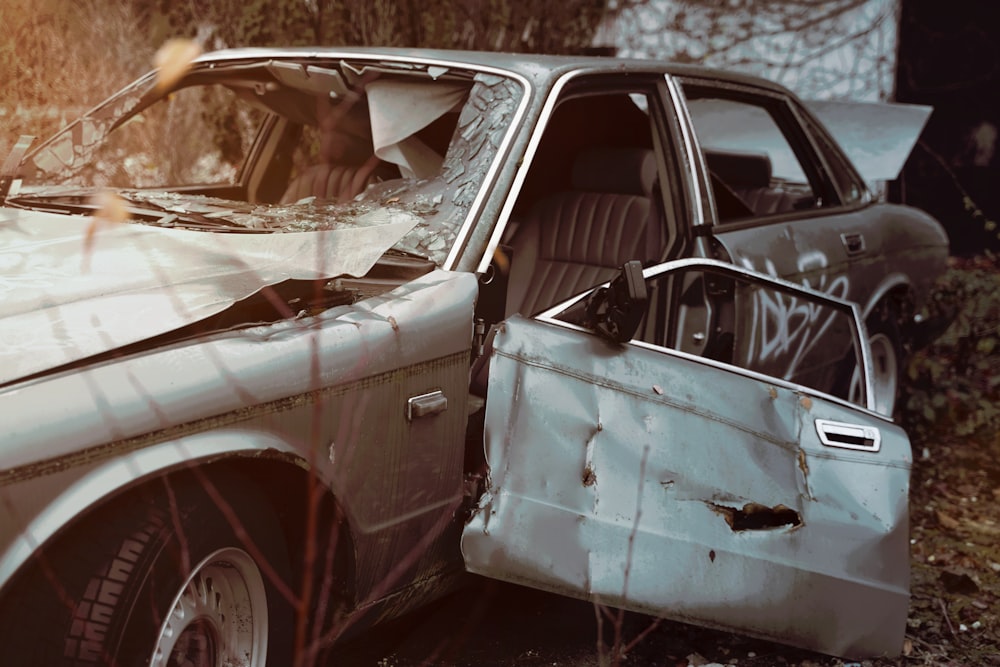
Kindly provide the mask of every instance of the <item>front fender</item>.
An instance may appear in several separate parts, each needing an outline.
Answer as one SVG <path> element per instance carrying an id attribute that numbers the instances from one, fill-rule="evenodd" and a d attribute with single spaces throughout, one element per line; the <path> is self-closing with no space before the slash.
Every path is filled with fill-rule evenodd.
<path id="1" fill-rule="evenodd" d="M 72 467 L 53 473 L 26 478 L 0 489 L 0 582 L 1 589 L 35 552 L 62 529 L 103 501 L 153 478 L 176 470 L 204 465 L 222 459 L 271 457 L 308 468 L 308 463 L 302 459 L 293 447 L 275 434 L 244 429 L 228 429 L 196 434 L 160 443 L 86 466 Z"/>

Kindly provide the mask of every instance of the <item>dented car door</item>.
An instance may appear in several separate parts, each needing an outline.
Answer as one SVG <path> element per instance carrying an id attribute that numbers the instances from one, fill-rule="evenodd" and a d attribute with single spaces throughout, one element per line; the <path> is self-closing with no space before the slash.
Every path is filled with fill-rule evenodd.
<path id="1" fill-rule="evenodd" d="M 463 536 L 463 554 L 469 571 L 608 605 L 697 624 L 728 629 L 845 657 L 897 654 L 901 648 L 908 603 L 908 487 L 911 453 L 904 431 L 878 415 L 799 382 L 830 375 L 817 368 L 786 381 L 752 368 L 762 329 L 784 332 L 786 361 L 802 365 L 814 346 L 832 344 L 831 336 L 845 334 L 862 370 L 869 365 L 857 307 L 744 269 L 707 260 L 683 260 L 644 270 L 650 296 L 647 317 L 635 339 L 624 345 L 609 342 L 574 322 L 586 300 L 578 297 L 531 320 L 514 316 L 495 335 L 486 411 L 485 444 L 490 471 L 486 491 Z M 696 322 L 709 324 L 708 336 L 724 333 L 711 356 L 678 349 L 677 337 L 691 334 L 686 311 L 693 304 L 691 272 L 703 271 Z M 786 310 L 755 308 L 756 297 L 763 292 L 787 305 Z M 768 369 L 780 361 L 781 351 L 771 350 Z M 846 328 L 829 322 L 837 316 L 850 323 Z"/>

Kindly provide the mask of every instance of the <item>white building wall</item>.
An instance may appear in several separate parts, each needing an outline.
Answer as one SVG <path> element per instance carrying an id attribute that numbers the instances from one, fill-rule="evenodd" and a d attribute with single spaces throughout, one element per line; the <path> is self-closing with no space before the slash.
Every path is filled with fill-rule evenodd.
<path id="1" fill-rule="evenodd" d="M 845 99 L 861 101 L 885 101 L 892 98 L 894 86 L 899 0 L 613 0 L 608 21 L 597 34 L 596 43 L 613 43 L 620 56 L 657 58 L 733 69 L 765 77 L 780 82 L 808 99 Z"/>

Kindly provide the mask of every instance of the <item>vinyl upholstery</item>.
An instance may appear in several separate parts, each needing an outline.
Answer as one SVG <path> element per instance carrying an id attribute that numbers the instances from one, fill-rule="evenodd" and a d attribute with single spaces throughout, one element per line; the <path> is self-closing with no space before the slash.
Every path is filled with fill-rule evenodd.
<path id="1" fill-rule="evenodd" d="M 312 196 L 326 200 L 341 202 L 349 201 L 362 192 L 369 183 L 376 168 L 381 162 L 373 156 L 363 164 L 354 165 L 321 163 L 307 168 L 291 181 L 281 199 L 282 204 L 293 203 L 301 199 Z"/>
<path id="2" fill-rule="evenodd" d="M 532 315 L 571 296 L 612 278 L 625 262 L 635 258 L 647 264 L 658 259 L 664 243 L 663 220 L 651 197 L 656 179 L 656 165 L 653 150 L 637 148 L 594 148 L 583 151 L 574 164 L 572 172 L 572 190 L 546 195 L 531 207 L 511 241 L 513 251 L 506 311 Z"/>

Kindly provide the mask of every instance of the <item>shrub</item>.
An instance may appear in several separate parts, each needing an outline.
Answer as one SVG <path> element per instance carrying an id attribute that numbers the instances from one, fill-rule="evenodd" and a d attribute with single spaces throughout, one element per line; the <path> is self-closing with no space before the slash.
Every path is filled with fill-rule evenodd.
<path id="1" fill-rule="evenodd" d="M 938 282 L 925 315 L 930 317 L 953 316 L 952 323 L 940 338 L 911 357 L 903 381 L 900 419 L 913 438 L 924 440 L 944 431 L 981 440 L 996 440 L 1000 431 L 1000 302 L 1000 257 L 989 253 L 968 259 L 952 259 L 950 267 Z"/>

